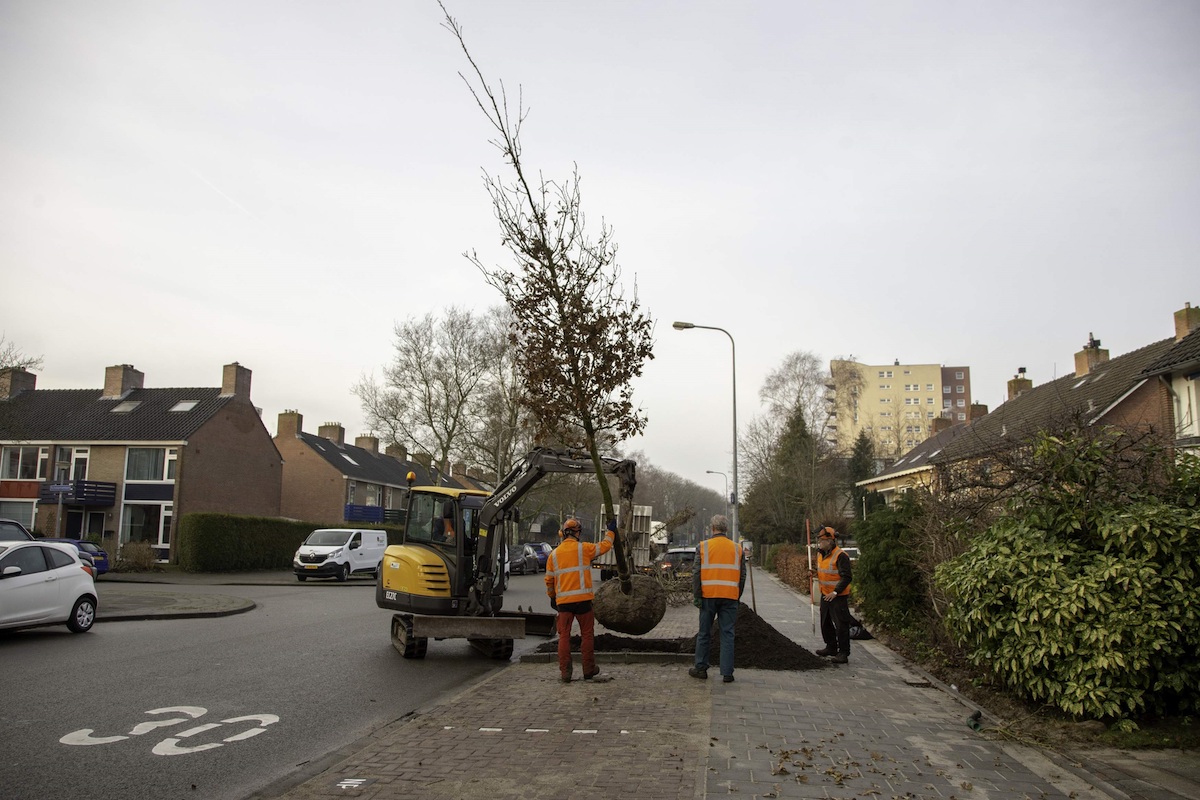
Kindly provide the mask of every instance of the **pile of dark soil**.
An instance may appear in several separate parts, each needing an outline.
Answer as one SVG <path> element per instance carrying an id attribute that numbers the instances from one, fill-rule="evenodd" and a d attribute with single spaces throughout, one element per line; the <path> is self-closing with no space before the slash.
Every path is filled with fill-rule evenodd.
<path id="1" fill-rule="evenodd" d="M 779 632 L 746 605 L 741 602 L 735 627 L 735 668 L 799 671 L 824 668 L 828 666 L 826 662 Z M 657 639 L 624 637 L 606 633 L 595 637 L 595 652 L 672 653 L 694 654 L 695 650 L 696 636 L 672 639 Z M 720 662 L 719 628 L 714 624 L 709 654 L 709 663 L 715 668 Z M 552 653 L 557 652 L 557 639 L 538 646 L 535 652 Z M 578 652 L 581 638 L 574 635 L 571 639 L 571 651 Z"/>

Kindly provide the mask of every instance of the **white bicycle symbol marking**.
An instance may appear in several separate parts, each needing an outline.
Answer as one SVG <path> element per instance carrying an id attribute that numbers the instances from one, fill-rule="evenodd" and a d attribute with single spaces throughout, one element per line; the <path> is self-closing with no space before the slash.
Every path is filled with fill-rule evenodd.
<path id="1" fill-rule="evenodd" d="M 155 755 L 177 755 L 200 752 L 217 748 L 229 743 L 245 740 L 267 731 L 267 727 L 279 721 L 280 717 L 270 714 L 253 714 L 224 719 L 217 723 L 204 723 L 180 732 L 159 742 L 151 749 Z M 59 743 L 76 746 L 102 745 L 120 741 L 168 726 L 192 721 L 207 713 L 207 709 L 196 706 L 175 706 L 149 710 L 146 714 L 183 714 L 187 716 L 173 717 L 139 723 L 133 727 L 127 735 L 93 736 L 94 729 L 81 729 L 67 734 L 60 738 Z M 226 737 L 219 742 L 212 742 L 191 746 L 180 745 L 180 741 L 204 732 L 218 728 L 225 724 L 234 724 L 244 722 L 258 722 L 257 726 Z"/>

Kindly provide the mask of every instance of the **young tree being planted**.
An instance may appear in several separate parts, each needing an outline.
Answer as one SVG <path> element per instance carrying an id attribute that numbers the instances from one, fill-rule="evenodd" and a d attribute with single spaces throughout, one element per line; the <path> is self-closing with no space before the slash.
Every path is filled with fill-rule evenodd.
<path id="1" fill-rule="evenodd" d="M 472 69 L 460 75 L 494 131 L 493 142 L 511 171 L 507 181 L 485 172 L 485 181 L 502 233 L 502 243 L 514 257 L 512 267 L 487 266 L 473 250 L 466 255 L 501 294 L 514 314 L 509 336 L 516 348 L 518 368 L 525 384 L 525 397 L 541 441 L 586 451 L 594 465 L 607 519 L 615 519 L 612 493 L 602 468 L 601 451 L 643 431 L 647 418 L 633 405 L 631 384 L 652 357 L 652 320 L 637 302 L 636 291 L 628 298 L 623 288 L 612 229 L 602 222 L 594 237 L 587 230 L 581 202 L 578 170 L 561 183 L 534 176 L 523 163 L 520 131 L 526 112 L 519 100 L 514 116 L 502 83 L 497 91 L 490 86 L 466 46 L 461 25 L 446 12 L 445 26 L 456 38 Z M 627 604 L 641 608 L 651 605 L 640 594 L 662 592 L 654 580 L 635 581 L 631 572 L 623 540 L 632 521 L 626 514 L 615 546 L 620 592 Z M 627 632 L 641 624 L 605 618 L 601 592 L 597 593 L 596 612 L 603 625 Z"/>

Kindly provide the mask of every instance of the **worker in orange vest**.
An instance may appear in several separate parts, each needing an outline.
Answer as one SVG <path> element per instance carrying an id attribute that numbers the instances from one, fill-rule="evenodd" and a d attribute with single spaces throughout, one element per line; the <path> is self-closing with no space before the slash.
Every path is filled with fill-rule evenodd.
<path id="1" fill-rule="evenodd" d="M 696 639 L 695 666 L 689 670 L 689 676 L 706 680 L 712 627 L 715 618 L 720 627 L 720 669 L 724 683 L 733 683 L 735 626 L 740 598 L 746 579 L 746 567 L 742 546 L 728 539 L 728 519 L 721 514 L 711 518 L 711 537 L 700 544 L 697 550 L 697 567 L 693 574 L 694 604 L 700 609 L 698 634 Z"/>
<path id="2" fill-rule="evenodd" d="M 851 617 L 849 609 L 850 584 L 852 580 L 851 563 L 849 557 L 836 543 L 837 531 L 831 527 L 825 526 L 820 530 L 818 540 L 818 579 L 821 596 L 820 611 L 821 629 L 825 647 L 815 652 L 820 656 L 831 656 L 834 663 L 847 664 L 850 650 L 850 635 Z"/>
<path id="3" fill-rule="evenodd" d="M 603 540 L 597 544 L 579 542 L 582 526 L 574 517 L 566 519 L 559 534 L 563 541 L 547 557 L 545 581 L 552 608 L 557 611 L 558 659 L 562 682 L 567 683 L 572 680 L 573 668 L 570 646 L 571 631 L 574 620 L 578 619 L 581 638 L 581 650 L 584 680 L 591 680 L 599 673 L 594 654 L 594 613 L 592 609 L 594 594 L 592 587 L 591 561 L 613 548 L 617 521 L 610 520 Z"/>

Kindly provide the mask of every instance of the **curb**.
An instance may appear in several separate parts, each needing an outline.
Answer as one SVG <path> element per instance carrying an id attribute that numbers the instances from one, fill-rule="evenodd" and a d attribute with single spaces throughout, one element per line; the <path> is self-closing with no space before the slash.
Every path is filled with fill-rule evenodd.
<path id="1" fill-rule="evenodd" d="M 255 609 L 258 605 L 251 601 L 246 601 L 247 604 L 239 607 L 207 611 L 157 612 L 147 612 L 117 613 L 104 615 L 98 614 L 95 623 L 110 622 L 183 619 L 195 618 L 226 617 L 246 613 Z"/>

